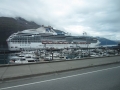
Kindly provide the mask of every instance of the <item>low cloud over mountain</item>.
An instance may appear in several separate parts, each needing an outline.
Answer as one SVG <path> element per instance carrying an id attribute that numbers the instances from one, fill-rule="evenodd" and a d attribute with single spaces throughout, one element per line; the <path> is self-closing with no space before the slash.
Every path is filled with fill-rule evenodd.
<path id="1" fill-rule="evenodd" d="M 35 29 L 41 26 L 37 24 L 36 23 L 27 21 L 24 19 L 19 17 L 17 18 L 2 17 L 0 17 L 0 47 L 6 46 L 7 44 L 6 43 L 6 39 L 12 34 L 18 31 L 20 31 L 26 29 Z"/>
<path id="2" fill-rule="evenodd" d="M 89 34 L 87 35 L 95 36 L 99 36 L 111 39 L 118 40 L 120 37 L 119 32 L 120 34 L 120 17 L 119 19 L 120 13 L 120 4 L 119 6 L 120 0 L 0 0 L 0 17 L 4 16 L 7 17 L 13 17 L 13 18 L 17 17 L 21 17 L 29 21 L 33 21 L 38 24 L 41 25 L 49 25 L 61 30 L 63 30 L 72 34 L 73 35 L 82 35 L 83 31 L 87 32 Z"/>

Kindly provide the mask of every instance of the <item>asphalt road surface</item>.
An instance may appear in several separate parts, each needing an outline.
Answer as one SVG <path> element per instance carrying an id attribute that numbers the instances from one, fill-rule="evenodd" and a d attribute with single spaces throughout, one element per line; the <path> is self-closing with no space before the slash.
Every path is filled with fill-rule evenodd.
<path id="1" fill-rule="evenodd" d="M 61 73 L 58 73 L 47 75 L 36 77 L 26 78 L 17 80 L 13 80 L 9 81 L 0 82 L 0 90 L 120 90 L 120 64 L 112 64 L 114 65 L 110 65 L 95 67 L 89 68 L 78 70 Z"/>

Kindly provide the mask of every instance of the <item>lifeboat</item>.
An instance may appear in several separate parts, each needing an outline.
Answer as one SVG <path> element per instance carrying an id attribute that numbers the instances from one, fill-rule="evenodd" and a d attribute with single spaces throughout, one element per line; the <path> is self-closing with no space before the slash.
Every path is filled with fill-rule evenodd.
<path id="1" fill-rule="evenodd" d="M 64 44 L 68 44 L 68 42 L 63 42 Z"/>
<path id="2" fill-rule="evenodd" d="M 60 44 L 63 44 L 63 42 L 61 41 L 57 42 Z"/>
<path id="3" fill-rule="evenodd" d="M 47 44 L 47 41 L 42 41 L 42 44 Z"/>
<path id="4" fill-rule="evenodd" d="M 50 41 L 49 40 L 48 44 L 52 44 L 54 42 Z"/>

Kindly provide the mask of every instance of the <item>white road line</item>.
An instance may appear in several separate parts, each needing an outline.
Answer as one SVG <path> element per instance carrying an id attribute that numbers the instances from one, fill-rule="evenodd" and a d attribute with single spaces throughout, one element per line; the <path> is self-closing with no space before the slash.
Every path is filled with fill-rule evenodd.
<path id="1" fill-rule="evenodd" d="M 53 79 L 42 81 L 36 82 L 25 84 L 14 86 L 2 88 L 0 90 L 4 90 L 14 88 L 25 86 L 36 84 L 47 82 L 52 81 L 63 79 L 70 78 L 70 77 L 74 77 L 84 75 L 94 73 L 104 71 L 117 68 L 120 68 L 120 66 L 116 66 L 118 67 L 114 67 L 100 70 L 89 72 L 84 73 L 80 74 L 73 75 L 59 78 Z"/>

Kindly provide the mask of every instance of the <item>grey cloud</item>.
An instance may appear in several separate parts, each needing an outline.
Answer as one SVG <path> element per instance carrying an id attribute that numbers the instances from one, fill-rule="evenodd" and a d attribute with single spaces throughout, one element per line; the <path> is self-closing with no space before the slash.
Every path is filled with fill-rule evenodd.
<path id="1" fill-rule="evenodd" d="M 94 29 L 100 31 L 98 32 L 103 31 L 111 31 L 109 32 L 119 31 L 120 23 L 120 17 L 119 19 L 120 14 L 119 9 L 118 11 L 119 6 L 116 6 L 116 3 L 108 2 L 108 5 L 100 5 L 104 7 L 103 8 L 95 9 L 92 7 L 90 10 L 88 7 L 88 10 L 84 10 L 84 13 L 82 10 L 82 13 L 79 9 L 78 11 L 80 11 L 76 13 L 79 14 L 79 17 L 85 18 L 85 21 L 81 22 L 82 25 L 88 26 L 94 28 Z"/>
<path id="2" fill-rule="evenodd" d="M 117 34 L 120 33 L 119 27 L 120 29 L 120 17 L 119 19 L 120 13 L 120 4 L 119 6 L 120 0 L 76 0 L 72 1 L 66 0 L 28 0 L 1 0 L 0 3 L 0 16 L 18 17 L 22 17 L 29 21 L 34 21 L 39 24 L 50 25 L 58 29 L 61 29 L 65 31 L 65 28 L 71 26 L 78 26 L 87 27 L 91 28 L 86 31 L 93 32 L 97 32 L 103 34 L 100 32 L 105 32 L 103 33 L 107 35 L 109 33 L 110 33 L 114 36 L 116 31 Z M 112 34 L 113 32 L 114 34 L 114 35 Z M 112 36 L 110 35 L 108 35 L 108 36 Z"/>

